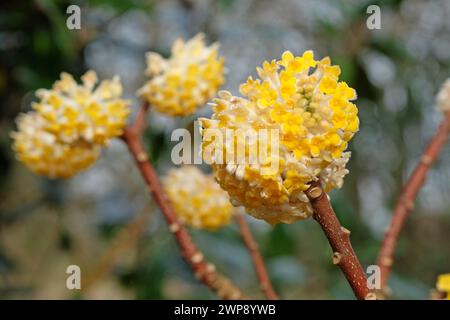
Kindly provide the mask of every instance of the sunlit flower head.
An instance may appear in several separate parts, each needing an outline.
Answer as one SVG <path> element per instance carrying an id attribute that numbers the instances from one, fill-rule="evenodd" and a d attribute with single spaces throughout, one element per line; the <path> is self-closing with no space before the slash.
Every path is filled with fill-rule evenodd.
<path id="1" fill-rule="evenodd" d="M 239 88 L 243 98 L 234 96 L 226 91 L 221 91 L 218 98 L 214 100 L 212 119 L 201 119 L 203 141 L 202 146 L 203 155 L 212 164 L 216 177 L 222 188 L 228 192 L 234 205 L 243 205 L 249 214 L 273 224 L 281 222 L 290 223 L 311 216 L 312 210 L 304 191 L 309 187 L 309 183 L 320 178 L 326 192 L 343 185 L 343 177 L 349 172 L 345 169 L 351 153 L 345 152 L 347 143 L 359 129 L 358 108 L 351 101 L 356 99 L 356 92 L 345 83 L 339 80 L 340 66 L 332 65 L 328 57 L 318 61 L 314 60 L 313 51 L 306 51 L 302 56 L 296 57 L 290 52 L 285 52 L 280 60 L 265 61 L 261 68 L 257 68 L 259 79 L 250 78 Z M 221 130 L 226 135 L 225 130 L 276 130 L 280 142 L 275 145 L 261 137 L 248 141 L 243 141 L 238 137 L 230 143 L 218 144 L 215 139 L 205 139 L 205 133 L 207 129 Z M 265 144 L 269 150 L 277 150 L 275 156 L 270 154 L 256 164 L 239 163 L 233 162 L 233 156 L 228 157 L 241 143 L 256 144 Z M 204 154 L 206 149 L 210 150 L 215 148 L 220 150 L 222 156 L 214 158 Z M 275 169 L 264 172 L 260 169 L 271 167 L 273 163 L 277 163 Z"/>
<path id="2" fill-rule="evenodd" d="M 160 112 L 172 116 L 185 116 L 193 113 L 216 95 L 218 88 L 224 83 L 224 75 L 223 58 L 218 56 L 218 44 L 214 44 L 209 47 L 205 45 L 203 34 L 199 34 L 190 40 L 185 42 L 181 39 L 176 40 L 172 48 L 171 56 L 165 60 L 159 53 L 149 52 L 147 55 L 147 68 L 146 73 L 151 79 L 139 90 L 138 94 L 153 107 Z"/>
<path id="3" fill-rule="evenodd" d="M 170 170 L 163 182 L 165 190 L 174 209 L 180 220 L 190 226 L 201 229 L 215 230 L 229 223 L 232 216 L 233 208 L 227 195 L 214 180 L 213 176 L 204 174 L 200 170 L 193 166 L 184 166 L 179 168 Z"/>
<path id="4" fill-rule="evenodd" d="M 127 119 L 130 113 L 129 102 L 121 99 L 122 87 L 118 77 L 108 80 L 101 81 L 97 86 L 97 74 L 93 71 L 89 71 L 82 76 L 82 84 L 78 84 L 70 74 L 62 73 L 60 80 L 56 81 L 51 90 L 41 89 L 36 92 L 39 101 L 33 104 L 33 108 L 46 120 L 44 127 L 47 131 L 56 135 L 61 142 L 72 143 L 83 140 L 89 143 L 105 145 L 110 139 L 121 135 Z"/>
<path id="5" fill-rule="evenodd" d="M 450 299 L 450 272 L 449 274 L 445 274 L 439 275 L 437 281 L 436 288 L 439 292 L 446 293 L 446 297 L 449 301 Z"/>
<path id="6" fill-rule="evenodd" d="M 437 96 L 437 101 L 438 109 L 443 112 L 445 112 L 450 111 L 450 79 L 447 79 L 442 86 Z"/>
<path id="7" fill-rule="evenodd" d="M 17 120 L 18 131 L 12 133 L 13 143 L 13 148 L 19 161 L 23 162 L 32 172 L 52 178 L 68 178 L 87 168 L 96 161 L 100 153 L 100 147 L 81 141 L 70 144 L 60 142 L 55 135 L 45 129 L 47 124 L 45 119 L 40 115 L 35 112 L 30 112 L 25 114 L 21 114 Z"/>
<path id="8" fill-rule="evenodd" d="M 121 135 L 130 112 L 129 102 L 121 99 L 122 87 L 118 78 L 102 81 L 96 86 L 98 81 L 95 71 L 89 71 L 82 76 L 82 84 L 77 84 L 71 75 L 62 72 L 60 80 L 56 81 L 51 90 L 43 89 L 37 90 L 36 94 L 39 100 L 33 104 L 34 111 L 27 114 L 20 115 L 17 121 L 18 131 L 11 134 L 14 140 L 13 148 L 19 160 L 36 173 L 53 178 L 68 178 L 87 168 L 96 161 L 99 156 L 101 147 L 106 145 L 110 139 Z"/>

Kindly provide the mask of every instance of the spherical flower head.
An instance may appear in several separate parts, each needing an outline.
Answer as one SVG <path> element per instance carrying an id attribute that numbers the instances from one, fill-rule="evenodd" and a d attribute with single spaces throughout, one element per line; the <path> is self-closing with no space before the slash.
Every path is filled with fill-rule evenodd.
<path id="1" fill-rule="evenodd" d="M 82 84 L 78 84 L 70 74 L 62 73 L 60 80 L 56 81 L 51 90 L 41 89 L 36 92 L 39 101 L 33 104 L 33 108 L 46 119 L 45 129 L 56 136 L 62 142 L 71 144 L 81 141 L 102 145 L 106 145 L 110 139 L 121 135 L 126 124 L 127 119 L 130 113 L 129 102 L 121 99 L 122 87 L 118 77 L 108 80 L 101 81 L 97 86 L 97 74 L 93 71 L 89 71 L 82 76 Z"/>
<path id="2" fill-rule="evenodd" d="M 72 144 L 62 143 L 58 139 L 54 134 L 46 130 L 46 119 L 33 111 L 28 113 L 19 115 L 17 121 L 18 131 L 12 133 L 13 143 L 13 148 L 19 161 L 23 162 L 32 172 L 52 178 L 69 178 L 93 164 L 99 156 L 100 152 L 100 147 L 81 141 Z"/>
<path id="3" fill-rule="evenodd" d="M 447 294 L 446 298 L 449 300 L 450 300 L 450 274 L 443 274 L 438 276 L 436 287 L 438 291 L 442 292 Z"/>
<path id="4" fill-rule="evenodd" d="M 437 105 L 439 110 L 443 112 L 445 112 L 450 111 L 450 79 L 447 79 L 442 86 L 437 96 Z"/>
<path id="5" fill-rule="evenodd" d="M 350 156 L 350 152 L 345 152 L 348 142 L 359 129 L 358 108 L 350 101 L 356 99 L 356 92 L 344 82 L 339 81 L 340 67 L 331 64 L 329 57 L 316 62 L 312 51 L 306 51 L 302 56 L 296 57 L 290 52 L 285 52 L 280 60 L 266 61 L 257 71 L 260 78 L 255 80 L 251 77 L 239 89 L 244 98 L 232 96 L 229 92 L 221 91 L 218 98 L 214 100 L 212 119 L 200 119 L 202 130 L 202 153 L 204 160 L 212 165 L 217 179 L 223 189 L 228 192 L 233 204 L 244 206 L 249 214 L 273 224 L 280 223 L 290 223 L 312 216 L 312 209 L 305 193 L 311 181 L 321 180 L 325 191 L 342 187 L 343 178 L 348 172 L 346 165 Z M 218 130 L 226 137 L 227 130 L 237 133 L 223 144 L 220 139 L 206 137 L 209 129 Z M 239 134 L 250 130 L 258 133 L 266 130 L 276 133 L 277 139 L 273 140 L 268 138 L 268 134 L 258 134 L 252 139 L 243 139 Z M 265 145 L 267 152 L 263 155 L 259 152 L 256 163 L 249 152 L 256 145 Z M 237 161 L 234 154 L 238 148 L 244 148 L 246 156 L 244 163 Z"/>
<path id="6" fill-rule="evenodd" d="M 223 58 L 218 56 L 218 44 L 214 44 L 209 47 L 205 45 L 203 34 L 199 34 L 190 40 L 185 42 L 181 39 L 176 40 L 172 48 L 171 58 L 165 59 L 159 54 L 152 52 L 147 53 L 147 68 L 146 73 L 151 79 L 138 91 L 139 95 L 157 110 L 162 113 L 172 116 L 186 116 L 193 113 L 216 95 L 218 89 L 224 82 L 224 75 Z"/>
<path id="7" fill-rule="evenodd" d="M 200 229 L 215 230 L 229 223 L 233 212 L 233 207 L 230 202 L 228 196 L 214 180 L 213 176 L 204 174 L 194 166 L 184 166 L 179 168 L 170 170 L 166 177 L 163 180 L 164 187 L 170 201 L 176 213 L 182 222 L 192 227 Z"/>

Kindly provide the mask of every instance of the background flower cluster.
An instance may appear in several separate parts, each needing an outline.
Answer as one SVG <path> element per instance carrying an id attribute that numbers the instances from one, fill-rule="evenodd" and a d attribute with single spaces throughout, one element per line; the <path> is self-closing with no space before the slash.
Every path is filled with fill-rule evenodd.
<path id="1" fill-rule="evenodd" d="M 340 192 L 331 194 L 334 207 L 343 224 L 352 229 L 352 241 L 364 265 L 374 262 L 396 195 L 442 116 L 434 108 L 434 96 L 450 72 L 450 52 L 448 40 L 450 5 L 446 0 L 430 1 L 411 0 L 380 2 L 382 14 L 382 29 L 369 31 L 365 24 L 367 6 L 374 1 L 290 0 L 273 1 L 265 0 L 120 1 L 113 5 L 108 1 L 96 1 L 95 5 L 80 1 L 83 17 L 81 31 L 68 31 L 65 25 L 65 7 L 69 4 L 36 0 L 28 4 L 17 2 L 1 4 L 0 17 L 1 40 L 0 47 L 0 226 L 0 297 L 63 298 L 73 295 L 65 289 L 65 268 L 75 260 L 87 271 L 126 222 L 141 213 L 149 216 L 146 233 L 117 263 L 114 268 L 90 293 L 90 297 L 117 298 L 209 298 L 209 292 L 197 283 L 177 254 L 172 240 L 156 212 L 155 206 L 142 191 L 143 185 L 123 146 L 113 141 L 96 167 L 69 181 L 52 181 L 36 177 L 14 161 L 9 133 L 14 127 L 13 119 L 21 112 L 28 112 L 37 88 L 50 88 L 62 69 L 79 79 L 86 69 L 97 70 L 99 79 L 111 79 L 117 74 L 122 79 L 124 99 L 133 100 L 137 91 L 147 79 L 143 72 L 146 68 L 145 52 L 152 50 L 168 57 L 173 41 L 179 37 L 189 38 L 204 31 L 209 44 L 217 40 L 228 67 L 225 87 L 234 93 L 249 74 L 257 76 L 253 67 L 288 50 L 298 55 L 311 47 L 319 58 L 328 55 L 342 68 L 341 79 L 352 85 L 358 93 L 360 131 L 351 142 L 352 157 L 347 166 L 351 172 Z M 403 298 L 427 298 L 438 274 L 450 272 L 449 247 L 450 215 L 448 209 L 450 153 L 448 146 L 430 173 L 415 209 L 402 235 L 391 284 L 394 293 Z M 256 222 L 252 225 L 267 261 L 274 285 L 286 293 L 285 298 L 353 298 L 342 275 L 330 265 L 328 245 L 319 230 L 311 227 L 312 220 L 289 226 L 279 225 L 272 229 L 263 222 Z M 213 233 L 195 232 L 195 237 L 208 257 L 226 270 L 242 270 L 229 275 L 249 292 L 258 295 L 250 260 L 241 245 L 235 225 Z M 208 107 L 185 119 L 174 119 L 152 112 L 149 120 L 151 129 L 144 139 L 161 174 L 170 169 L 170 134 L 174 128 L 183 127 L 192 130 L 193 117 L 212 115 Z"/>

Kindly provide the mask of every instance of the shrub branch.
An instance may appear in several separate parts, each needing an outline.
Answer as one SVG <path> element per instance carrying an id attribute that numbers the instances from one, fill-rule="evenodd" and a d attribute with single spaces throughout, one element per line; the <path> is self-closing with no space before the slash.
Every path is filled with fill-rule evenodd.
<path id="1" fill-rule="evenodd" d="M 327 195 L 323 190 L 320 181 L 313 181 L 306 193 L 309 199 L 314 212 L 313 217 L 320 225 L 326 236 L 333 251 L 333 255 L 332 262 L 341 269 L 350 285 L 355 295 L 359 299 L 373 299 L 377 297 L 368 289 L 366 275 L 350 243 L 350 231 L 342 227 L 330 203 Z"/>
<path id="2" fill-rule="evenodd" d="M 428 171 L 432 164 L 436 161 L 446 142 L 450 131 L 450 111 L 447 111 L 437 131 L 430 141 L 421 157 L 420 161 L 417 165 L 410 177 L 403 188 L 401 193 L 398 199 L 392 215 L 391 222 L 385 234 L 380 250 L 378 261 L 381 272 L 381 283 L 382 289 L 386 287 L 394 258 L 394 254 L 398 238 L 409 214 L 414 207 L 414 203 L 418 193 L 425 181 Z"/>
<path id="3" fill-rule="evenodd" d="M 250 253 L 254 266 L 259 282 L 260 287 L 269 301 L 270 300 L 278 300 L 278 296 L 273 287 L 266 269 L 264 261 L 260 253 L 258 246 L 254 240 L 249 226 L 247 222 L 246 217 L 241 213 L 236 213 L 236 219 L 239 226 L 240 232 L 245 245 Z"/>
<path id="4" fill-rule="evenodd" d="M 138 168 L 149 189 L 149 191 L 160 208 L 170 230 L 173 234 L 183 257 L 193 271 L 196 277 L 214 292 L 222 299 L 242 299 L 242 292 L 229 280 L 217 272 L 215 266 L 205 260 L 202 252 L 197 248 L 188 232 L 183 225 L 178 219 L 166 197 L 156 172 L 151 163 L 141 141 L 141 136 L 146 124 L 146 116 L 150 106 L 144 103 L 133 125 L 126 128 L 121 138 L 126 144 L 135 161 Z"/>

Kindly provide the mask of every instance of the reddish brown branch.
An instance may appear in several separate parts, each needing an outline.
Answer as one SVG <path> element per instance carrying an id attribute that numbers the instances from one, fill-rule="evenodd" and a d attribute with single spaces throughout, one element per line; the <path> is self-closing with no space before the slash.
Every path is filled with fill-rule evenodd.
<path id="1" fill-rule="evenodd" d="M 274 290 L 267 272 L 264 261 L 259 251 L 258 246 L 254 240 L 252 236 L 251 231 L 244 215 L 238 212 L 236 215 L 237 224 L 238 223 L 241 235 L 245 244 L 248 249 L 252 259 L 259 282 L 261 289 L 269 300 L 278 300 L 278 296 Z"/>
<path id="2" fill-rule="evenodd" d="M 437 131 L 429 143 L 419 162 L 403 189 L 399 197 L 392 216 L 391 222 L 386 233 L 379 253 L 378 262 L 381 272 L 381 286 L 385 289 L 393 262 L 395 249 L 399 235 L 405 223 L 407 217 L 413 208 L 416 197 L 418 192 L 424 183 L 426 178 L 427 173 L 431 165 L 436 161 L 448 138 L 450 131 L 450 110 L 445 115 Z"/>
<path id="3" fill-rule="evenodd" d="M 139 110 L 138 114 L 131 128 L 130 129 L 134 131 L 139 137 L 141 137 L 147 125 L 147 117 L 150 107 L 148 103 L 144 103 Z"/>
<path id="4" fill-rule="evenodd" d="M 311 183 L 310 187 L 306 192 L 314 212 L 313 217 L 319 223 L 327 238 L 333 250 L 333 264 L 337 265 L 342 270 L 354 293 L 358 299 L 372 299 L 376 296 L 367 288 L 367 281 L 365 273 L 350 243 L 350 231 L 342 227 L 334 211 L 331 206 L 327 195 L 323 190 L 319 181 Z"/>
<path id="5" fill-rule="evenodd" d="M 166 197 L 157 175 L 149 160 L 141 141 L 141 134 L 144 127 L 148 106 L 144 105 L 134 124 L 124 130 L 122 137 L 134 159 L 141 174 L 149 188 L 149 190 L 155 201 L 160 208 L 170 230 L 174 235 L 177 243 L 185 260 L 192 269 L 196 277 L 207 286 L 221 298 L 226 299 L 242 299 L 241 291 L 225 277 L 217 273 L 214 265 L 205 261 L 204 256 L 194 244 L 190 235 L 182 224 L 178 219 Z"/>

